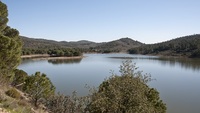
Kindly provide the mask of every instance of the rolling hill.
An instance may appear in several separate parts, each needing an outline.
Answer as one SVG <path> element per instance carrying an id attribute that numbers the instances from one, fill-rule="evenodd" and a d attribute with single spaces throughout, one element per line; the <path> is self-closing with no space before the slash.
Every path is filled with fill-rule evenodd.
<path id="1" fill-rule="evenodd" d="M 83 50 L 85 52 L 92 52 L 90 51 L 97 52 L 126 52 L 128 49 L 141 46 L 142 45 L 144 45 L 141 42 L 135 41 L 129 38 L 122 38 L 118 40 L 107 42 L 98 43 L 85 40 L 69 42 L 65 41 L 59 41 L 61 42 L 50 40 L 42 39 L 30 38 L 22 36 L 20 36 L 24 44 L 23 46 L 24 50 L 26 48 L 38 49 L 47 48 L 57 47 L 64 48 L 79 48 Z"/>
<path id="2" fill-rule="evenodd" d="M 130 49 L 129 52 L 129 53 L 134 54 L 151 54 L 155 55 L 172 56 L 178 56 L 195 57 L 200 57 L 200 34 L 194 34 L 196 35 L 192 35 L 180 37 L 178 38 L 163 42 L 154 44 L 149 44 L 145 45 L 135 48 Z"/>
<path id="3" fill-rule="evenodd" d="M 133 48 L 138 47 L 144 45 L 143 43 L 133 40 L 130 38 L 122 38 L 120 39 L 104 43 L 101 44 L 96 46 L 95 49 L 100 50 L 102 52 L 127 52 L 127 50 Z"/>
<path id="4" fill-rule="evenodd" d="M 98 43 L 85 40 L 69 42 L 65 41 L 59 41 L 61 42 L 51 40 L 41 39 L 30 38 L 22 36 L 21 37 L 22 40 L 24 44 L 23 49 L 35 49 L 56 48 L 77 48 L 81 50 L 83 52 L 97 52 L 101 53 L 120 52 L 127 52 L 127 51 L 131 54 L 149 54 L 153 55 L 172 56 L 179 56 L 192 57 L 196 57 L 200 58 L 200 34 L 196 34 L 194 35 L 190 35 L 177 38 L 168 41 L 152 44 L 145 44 L 138 41 L 136 41 L 130 38 L 122 38 L 114 41 Z"/>

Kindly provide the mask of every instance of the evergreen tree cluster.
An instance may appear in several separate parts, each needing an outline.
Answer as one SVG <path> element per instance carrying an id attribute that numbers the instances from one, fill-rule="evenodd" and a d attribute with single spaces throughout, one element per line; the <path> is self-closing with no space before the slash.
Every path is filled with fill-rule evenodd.
<path id="1" fill-rule="evenodd" d="M 82 51 L 80 49 L 76 48 L 69 48 L 53 47 L 50 47 L 46 48 L 23 48 L 22 55 L 26 55 L 39 54 L 50 54 L 48 55 L 58 57 L 63 56 L 71 57 L 74 56 L 80 56 L 82 55 Z"/>
<path id="2" fill-rule="evenodd" d="M 9 81 L 12 77 L 13 73 L 13 70 L 19 65 L 20 61 L 21 51 L 22 45 L 21 41 L 19 37 L 19 32 L 15 29 L 12 28 L 7 25 L 8 19 L 8 13 L 7 6 L 3 3 L 0 0 L 0 63 L 1 61 L 0 68 L 0 76 L 1 80 L 5 80 L 5 82 Z"/>

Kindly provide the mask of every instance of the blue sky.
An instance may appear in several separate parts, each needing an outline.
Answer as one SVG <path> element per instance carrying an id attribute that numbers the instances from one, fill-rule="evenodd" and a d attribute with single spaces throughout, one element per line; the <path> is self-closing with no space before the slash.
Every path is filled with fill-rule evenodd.
<path id="1" fill-rule="evenodd" d="M 1 0 L 7 4 L 9 12 L 9 21 L 8 25 L 19 30 L 21 35 L 29 37 L 50 39 L 60 41 L 69 41 L 88 40 L 98 42 L 102 42 L 114 40 L 125 37 L 128 37 L 142 42 L 147 44 L 160 42 L 187 35 L 198 34 L 200 33 L 200 0 Z"/>

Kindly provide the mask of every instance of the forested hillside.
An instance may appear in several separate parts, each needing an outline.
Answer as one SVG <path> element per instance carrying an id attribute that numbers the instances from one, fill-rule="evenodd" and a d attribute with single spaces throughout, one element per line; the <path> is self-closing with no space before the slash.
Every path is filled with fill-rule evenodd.
<path id="1" fill-rule="evenodd" d="M 60 42 L 52 40 L 43 39 L 29 38 L 24 36 L 20 36 L 21 40 L 22 38 L 23 44 L 24 42 L 23 48 L 45 48 L 54 46 L 55 47 L 66 47 L 70 48 L 68 47 L 75 48 L 86 48 L 93 47 L 97 45 L 97 43 L 89 41 L 84 40 L 75 42 L 60 41 Z"/>
<path id="2" fill-rule="evenodd" d="M 40 54 L 48 54 L 52 56 L 67 56 L 69 57 L 74 56 L 78 56 L 82 55 L 82 51 L 80 49 L 71 47 L 70 45 L 67 45 L 63 42 L 59 42 L 51 40 L 39 39 L 33 39 L 21 36 L 19 37 L 22 39 L 23 43 L 22 53 L 23 55 Z"/>
<path id="3" fill-rule="evenodd" d="M 21 36 L 21 38 L 24 44 L 23 47 L 23 54 L 27 54 L 27 52 L 30 54 L 37 53 L 35 54 L 39 54 L 46 53 L 46 49 L 63 48 L 76 48 L 76 50 L 78 49 L 82 52 L 98 52 L 102 53 L 117 52 L 126 52 L 128 49 L 136 47 L 143 45 L 141 42 L 135 41 L 129 38 L 121 38 L 121 39 L 109 42 L 107 42 L 97 43 L 85 40 L 83 40 L 75 42 L 59 41 L 61 42 L 51 40 L 41 39 L 28 38 L 28 37 Z M 33 52 L 36 51 L 38 52 Z"/>
<path id="4" fill-rule="evenodd" d="M 111 41 L 112 42 L 103 43 L 98 46 L 97 46 L 93 48 L 103 53 L 116 52 L 125 52 L 129 49 L 141 46 L 142 44 L 143 46 L 143 43 L 133 40 L 129 38 L 120 38 L 122 39 Z"/>
<path id="5" fill-rule="evenodd" d="M 155 44 L 151 44 L 145 45 L 135 48 L 130 49 L 129 52 L 129 53 L 134 54 L 151 54 L 156 55 L 173 56 L 178 56 L 195 57 L 200 57 L 200 34 L 194 34 L 196 35 L 191 35 L 178 38 L 168 41 L 160 43 Z"/>
<path id="6" fill-rule="evenodd" d="M 61 42 L 50 40 L 29 38 L 21 36 L 24 45 L 23 46 L 23 54 L 46 54 L 44 53 L 61 54 L 57 56 L 62 56 L 63 54 L 68 54 L 67 56 L 72 56 L 73 52 L 77 52 L 74 54 L 80 54 L 83 52 L 97 52 L 101 53 L 120 52 L 124 52 L 128 51 L 131 54 L 149 54 L 156 55 L 171 56 L 175 56 L 196 57 L 200 57 L 200 34 L 194 34 L 196 35 L 192 35 L 181 37 L 167 41 L 159 43 L 153 44 L 146 44 L 133 40 L 129 38 L 123 38 L 116 40 L 108 42 L 97 43 L 85 40 L 74 42 L 76 41 L 72 42 L 61 41 Z M 60 50 L 64 50 L 64 52 L 65 53 L 57 51 L 58 49 Z M 66 53 L 65 51 L 71 51 L 70 54 Z"/>

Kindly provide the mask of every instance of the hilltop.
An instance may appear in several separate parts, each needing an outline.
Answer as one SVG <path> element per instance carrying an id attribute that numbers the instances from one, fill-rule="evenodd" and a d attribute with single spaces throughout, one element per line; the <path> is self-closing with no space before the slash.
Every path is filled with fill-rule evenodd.
<path id="1" fill-rule="evenodd" d="M 102 52 L 106 52 L 104 53 L 109 52 L 127 52 L 127 50 L 133 48 L 138 47 L 143 45 L 144 44 L 138 41 L 136 41 L 130 38 L 122 38 L 117 40 L 116 40 L 100 44 L 101 45 L 98 45 L 95 47 L 94 48 L 101 51 Z"/>
<path id="2" fill-rule="evenodd" d="M 177 38 L 167 41 L 159 43 L 153 44 L 151 44 L 143 45 L 139 47 L 130 49 L 129 52 L 129 53 L 134 54 L 151 54 L 155 55 L 170 56 L 177 56 L 194 57 L 200 57 L 200 34 L 196 34 L 194 35 L 190 35 Z"/>

